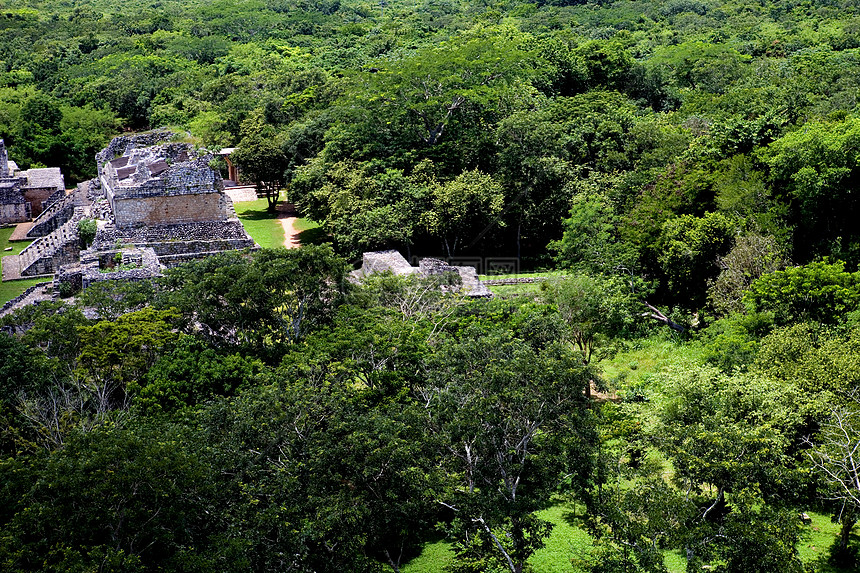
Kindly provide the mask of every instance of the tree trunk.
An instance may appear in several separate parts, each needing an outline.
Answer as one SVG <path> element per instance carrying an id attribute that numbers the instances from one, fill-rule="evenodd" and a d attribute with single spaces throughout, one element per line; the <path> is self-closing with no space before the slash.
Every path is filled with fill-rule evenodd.
<path id="1" fill-rule="evenodd" d="M 838 544 L 839 554 L 842 555 L 846 554 L 848 548 L 848 544 L 850 540 L 850 533 L 857 520 L 853 517 L 843 517 L 838 540 Z"/>
<path id="2" fill-rule="evenodd" d="M 399 558 L 397 563 L 392 558 L 387 548 L 384 551 L 386 558 L 387 558 L 390 565 L 395 573 L 400 573 L 399 564 Z"/>
<path id="3" fill-rule="evenodd" d="M 516 237 L 517 245 L 517 265 L 521 260 L 521 229 L 522 217 L 521 215 L 518 222 L 517 231 L 517 239 Z"/>

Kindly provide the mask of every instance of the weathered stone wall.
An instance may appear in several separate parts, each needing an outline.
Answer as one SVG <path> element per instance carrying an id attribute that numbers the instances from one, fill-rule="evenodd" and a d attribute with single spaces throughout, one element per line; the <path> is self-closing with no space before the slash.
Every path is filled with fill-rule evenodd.
<path id="1" fill-rule="evenodd" d="M 5 224 L 22 222 L 30 220 L 31 208 L 30 204 L 26 201 L 20 188 L 25 180 L 22 178 L 6 178 L 0 181 L 0 224 Z"/>
<path id="2" fill-rule="evenodd" d="M 114 204 L 114 215 L 116 227 L 123 228 L 141 225 L 162 225 L 166 224 L 209 221 L 217 221 L 225 219 L 224 202 L 217 193 L 203 193 L 199 194 L 136 198 L 127 199 L 116 197 Z"/>
<path id="3" fill-rule="evenodd" d="M 34 188 L 26 188 L 24 191 L 24 199 L 30 203 L 32 216 L 37 217 L 42 213 L 44 209 L 57 200 L 62 197 L 62 193 L 53 187 L 36 187 Z"/>
<path id="4" fill-rule="evenodd" d="M 49 234 L 64 224 L 72 218 L 76 204 L 74 195 L 69 195 L 49 205 L 34 221 L 33 227 L 27 232 L 27 236 L 33 238 L 45 236 Z"/>
<path id="5" fill-rule="evenodd" d="M 133 245 L 152 248 L 163 265 L 171 266 L 227 250 L 254 249 L 258 247 L 236 218 L 225 221 L 211 221 L 180 224 L 126 228 L 119 228 L 109 225 L 99 230 L 92 246 L 92 250 L 109 251 L 121 245 Z"/>
<path id="6" fill-rule="evenodd" d="M 16 203 L 4 203 L 0 202 L 0 224 L 9 224 L 29 221 L 31 219 L 30 212 L 30 204 L 26 202 Z"/>
<path id="7" fill-rule="evenodd" d="M 200 159 L 178 163 L 170 166 L 167 170 L 153 178 L 144 178 L 136 180 L 134 175 L 118 181 L 110 177 L 102 177 L 103 186 L 111 187 L 108 192 L 116 199 L 125 198 L 141 198 L 158 196 L 223 192 L 223 181 L 217 171 L 211 169 L 208 164 L 211 156 L 207 155 Z M 142 177 L 147 173 L 143 172 Z"/>
<path id="8" fill-rule="evenodd" d="M 426 258 L 419 261 L 419 267 L 412 267 L 398 251 L 394 250 L 367 252 L 363 253 L 363 264 L 361 268 L 351 272 L 351 280 L 358 281 L 371 274 L 378 272 L 391 272 L 401 276 L 413 274 L 424 277 L 444 275 L 446 273 L 452 273 L 459 276 L 461 284 L 439 285 L 444 291 L 458 291 L 467 296 L 476 297 L 492 297 L 492 293 L 480 282 L 475 267 L 463 266 L 452 266 L 439 259 Z"/>
<path id="9" fill-rule="evenodd" d="M 128 244 L 141 244 L 161 242 L 181 244 L 185 242 L 225 240 L 251 240 L 237 219 L 220 222 L 203 222 L 122 229 L 111 226 L 106 226 L 98 231 L 97 235 L 92 248 L 100 250 L 111 249 L 117 242 Z"/>
<path id="10" fill-rule="evenodd" d="M 230 250 L 255 249 L 257 245 L 252 241 L 233 239 L 225 239 L 214 241 L 200 241 L 186 242 L 182 244 L 170 243 L 149 243 L 148 246 L 154 249 L 162 263 L 168 266 L 172 266 L 187 261 L 196 259 L 208 255 Z"/>
<path id="11" fill-rule="evenodd" d="M 120 250 L 102 251 L 88 250 L 81 253 L 81 265 L 63 267 L 63 272 L 68 273 L 71 281 L 75 280 L 75 272 L 80 274 L 80 288 L 86 288 L 92 284 L 109 280 L 139 281 L 153 278 L 161 275 L 162 267 L 155 253 L 151 248 L 135 249 L 124 248 Z M 123 268 L 114 267 L 117 253 L 121 255 L 123 266 L 132 263 L 139 266 L 133 268 Z M 72 282 L 72 287 L 76 285 Z"/>
<path id="12" fill-rule="evenodd" d="M 10 176 L 10 172 L 8 164 L 8 155 L 6 147 L 3 139 L 0 139 L 0 178 L 8 177 Z"/>
<path id="13" fill-rule="evenodd" d="M 56 272 L 55 277 L 58 289 L 60 285 L 64 283 L 70 285 L 70 292 L 78 292 L 83 288 L 82 283 L 82 267 L 79 265 L 64 265 Z"/>

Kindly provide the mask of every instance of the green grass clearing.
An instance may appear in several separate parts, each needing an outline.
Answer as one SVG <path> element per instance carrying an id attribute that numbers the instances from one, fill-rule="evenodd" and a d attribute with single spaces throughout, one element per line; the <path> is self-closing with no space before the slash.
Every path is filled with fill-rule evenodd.
<path id="1" fill-rule="evenodd" d="M 537 551 L 528 562 L 535 573 L 576 573 L 585 570 L 576 565 L 576 561 L 581 561 L 587 559 L 592 547 L 591 537 L 579 526 L 582 518 L 580 511 L 584 511 L 584 506 L 579 506 L 579 513 L 576 504 L 570 503 L 563 503 L 539 512 L 537 516 L 554 524 L 553 530 L 546 542 L 545 547 Z"/>
<path id="2" fill-rule="evenodd" d="M 23 293 L 29 287 L 39 283 L 45 282 L 47 278 L 35 278 L 12 281 L 0 282 L 0 305 L 4 304 Z M 12 255 L 17 255 L 33 241 L 23 241 L 9 242 L 9 238 L 14 230 L 14 226 L 13 227 L 0 228 L 0 257 Z M 9 247 L 13 249 L 10 251 L 5 251 Z M 2 261 L 0 261 L 0 269 L 2 269 Z"/>
<path id="3" fill-rule="evenodd" d="M 41 278 L 16 280 L 12 281 L 5 281 L 0 284 L 0 306 L 22 294 L 26 289 L 37 284 L 51 280 L 43 277 Z"/>
<path id="4" fill-rule="evenodd" d="M 319 245 L 331 242 L 331 239 L 320 224 L 307 218 L 299 218 L 294 223 L 294 227 L 299 231 L 298 238 L 301 245 Z"/>
<path id="5" fill-rule="evenodd" d="M 502 298 L 506 298 L 524 296 L 537 297 L 540 293 L 540 283 L 526 283 L 524 284 L 502 285 L 487 285 L 488 289 L 496 296 Z"/>
<path id="6" fill-rule="evenodd" d="M 294 226 L 298 231 L 302 232 L 320 228 L 319 224 L 309 219 L 305 218 L 299 218 L 294 222 Z"/>
<path id="7" fill-rule="evenodd" d="M 310 219 L 304 218 L 297 218 L 293 224 L 294 228 L 299 231 L 297 239 L 301 245 L 318 245 L 331 242 L 331 239 L 321 226 L 320 224 Z"/>
<path id="8" fill-rule="evenodd" d="M 446 565 L 452 563 L 454 557 L 454 553 L 451 544 L 444 540 L 440 540 L 425 544 L 421 550 L 421 554 L 404 565 L 401 569 L 402 573 L 437 573 L 443 570 Z"/>
<path id="9" fill-rule="evenodd" d="M 249 235 L 263 248 L 283 247 L 285 237 L 283 227 L 277 213 L 272 212 L 268 210 L 268 204 L 266 199 L 259 199 L 254 201 L 234 203 L 234 207 L 239 218 Z M 323 242 L 327 242 L 327 238 L 318 223 L 306 218 L 297 218 L 293 224 L 296 229 L 300 231 L 298 238 L 301 244 L 319 244 Z"/>
<path id="10" fill-rule="evenodd" d="M 840 532 L 841 527 L 839 523 L 832 522 L 829 513 L 823 513 L 808 510 L 804 512 L 811 518 L 811 523 L 804 526 L 805 534 L 798 547 L 799 557 L 805 565 L 814 565 L 815 571 L 822 573 L 845 573 L 856 570 L 835 567 L 828 562 L 830 550 Z M 857 547 L 860 542 L 860 537 L 856 532 L 856 526 L 851 535 L 850 546 Z"/>
<path id="11" fill-rule="evenodd" d="M 27 246 L 32 242 L 31 240 L 10 242 L 9 239 L 16 227 L 6 227 L 4 228 L 0 228 L 0 255 L 4 256 L 13 255 L 18 255 Z M 12 247 L 12 251 L 5 251 L 7 247 Z"/>
<path id="12" fill-rule="evenodd" d="M 629 349 L 619 352 L 610 358 L 598 362 L 603 377 L 612 389 L 623 391 L 632 388 L 659 388 L 660 373 L 675 367 L 691 368 L 705 363 L 702 357 L 702 351 L 700 347 L 670 339 L 662 335 L 654 335 L 653 337 L 636 340 Z"/>
<path id="13" fill-rule="evenodd" d="M 572 272 L 568 270 L 556 270 L 554 271 L 542 271 L 534 272 L 512 273 L 487 274 L 479 275 L 479 280 L 521 279 L 519 278 L 557 278 L 569 275 Z"/>
<path id="14" fill-rule="evenodd" d="M 571 560 L 583 560 L 587 558 L 592 546 L 591 537 L 578 525 L 582 515 L 577 512 L 577 505 L 569 503 L 561 503 L 539 512 L 538 516 L 551 522 L 554 526 L 544 548 L 536 552 L 529 561 L 531 573 L 576 573 L 584 570 L 573 565 Z M 400 569 L 405 573 L 437 573 L 453 562 L 454 554 L 451 544 L 443 539 L 426 544 L 423 548 L 421 554 Z M 579 505 L 579 512 L 583 511 L 583 506 Z"/>
<path id="15" fill-rule="evenodd" d="M 268 204 L 266 199 L 259 199 L 255 201 L 234 203 L 234 207 L 241 223 L 257 244 L 264 248 L 272 248 L 284 246 L 284 234 L 283 227 L 278 218 L 278 214 L 268 210 Z"/>

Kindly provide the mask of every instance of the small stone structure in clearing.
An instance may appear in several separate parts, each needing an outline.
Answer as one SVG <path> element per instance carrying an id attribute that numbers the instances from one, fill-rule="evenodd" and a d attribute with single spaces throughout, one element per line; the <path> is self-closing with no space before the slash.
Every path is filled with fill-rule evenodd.
<path id="1" fill-rule="evenodd" d="M 418 267 L 413 267 L 397 250 L 386 250 L 388 251 L 365 252 L 362 259 L 362 267 L 352 272 L 351 276 L 353 280 L 358 281 L 373 273 L 389 271 L 398 276 L 416 275 L 420 277 L 439 276 L 449 273 L 458 274 L 462 282 L 458 289 L 463 295 L 473 297 L 493 297 L 492 293 L 479 279 L 475 268 L 470 266 L 452 266 L 441 260 L 432 258 L 420 259 Z"/>
<path id="2" fill-rule="evenodd" d="M 6 224 L 30 221 L 33 217 L 37 217 L 44 209 L 64 195 L 65 187 L 63 176 L 59 168 L 37 168 L 21 171 L 14 162 L 8 160 L 8 154 L 4 141 L 0 138 L 0 224 Z"/>
<path id="3" fill-rule="evenodd" d="M 79 185 L 77 190 L 56 203 L 35 220 L 27 236 L 39 237 L 18 255 L 3 257 L 3 278 L 55 275 L 55 283 L 66 283 L 75 290 L 101 280 L 117 279 L 134 280 L 158 275 L 163 268 L 222 251 L 258 247 L 244 229 L 237 217 L 231 200 L 225 193 L 220 174 L 208 166 L 213 156 L 195 150 L 190 144 L 170 142 L 173 134 L 167 130 L 115 138 L 108 147 L 97 155 L 98 178 Z M 81 251 L 78 224 L 84 217 L 97 222 L 96 236 L 89 248 Z"/>

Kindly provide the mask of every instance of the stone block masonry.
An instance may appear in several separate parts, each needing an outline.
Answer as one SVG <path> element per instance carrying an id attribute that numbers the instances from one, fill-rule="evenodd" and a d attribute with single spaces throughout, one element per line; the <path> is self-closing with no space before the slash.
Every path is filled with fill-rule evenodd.
<path id="1" fill-rule="evenodd" d="M 190 144 L 168 142 L 173 134 L 163 131 L 133 136 L 115 138 L 108 147 L 97 155 L 99 177 L 79 186 L 77 190 L 49 206 L 35 222 L 33 235 L 43 235 L 26 248 L 8 267 L 20 270 L 21 277 L 55 273 L 55 285 L 65 284 L 75 290 L 103 280 L 139 280 L 159 275 L 163 268 L 227 250 L 259 248 L 238 221 L 231 199 L 225 194 L 220 174 L 208 166 L 212 155 L 197 152 Z M 84 217 L 97 220 L 96 235 L 89 249 L 81 252 L 77 224 Z M 118 266 L 111 263 L 119 253 L 124 264 Z"/>
<path id="2" fill-rule="evenodd" d="M 24 171 L 18 170 L 17 165 L 9 161 L 4 141 L 0 138 L 0 224 L 27 222 L 33 217 L 38 215 L 49 205 L 62 197 L 65 190 L 63 176 L 59 168 L 37 168 Z"/>
<path id="3" fill-rule="evenodd" d="M 391 272 L 398 276 L 416 275 L 422 277 L 441 276 L 447 273 L 458 275 L 461 281 L 461 285 L 442 286 L 443 290 L 458 291 L 468 297 L 491 298 L 493 295 L 489 290 L 479 279 L 475 268 L 466 266 L 452 266 L 439 259 L 427 258 L 421 260 L 418 267 L 412 267 L 396 249 L 387 251 L 367 252 L 363 254 L 362 268 L 351 272 L 352 280 L 359 281 L 371 274 L 379 272 Z"/>
<path id="4" fill-rule="evenodd" d="M 170 195 L 125 199 L 115 198 L 114 206 L 115 214 L 115 223 L 117 227 L 124 228 L 139 226 L 153 226 L 184 222 L 200 222 L 221 220 L 225 218 L 225 211 L 222 197 L 213 193 Z"/>

